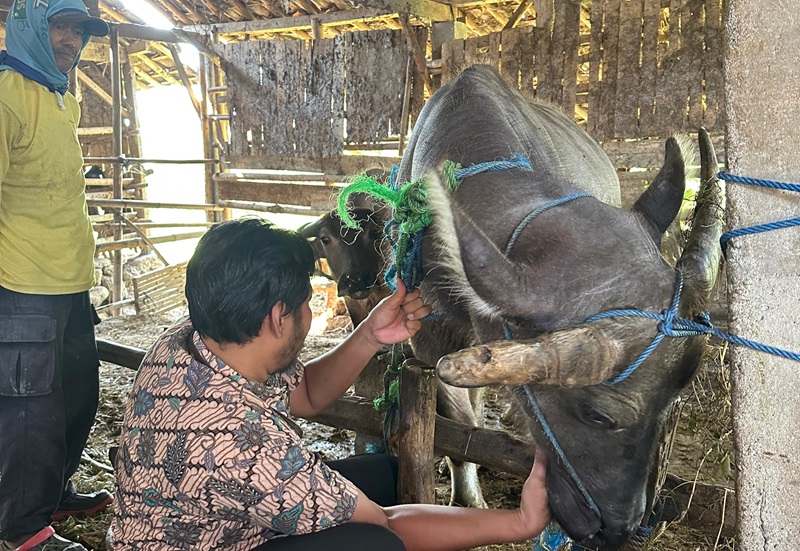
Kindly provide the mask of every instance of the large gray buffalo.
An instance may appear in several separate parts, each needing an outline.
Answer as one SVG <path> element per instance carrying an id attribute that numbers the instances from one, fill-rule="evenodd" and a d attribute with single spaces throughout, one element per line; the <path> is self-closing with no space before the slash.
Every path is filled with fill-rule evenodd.
<path id="1" fill-rule="evenodd" d="M 495 384 L 514 385 L 517 399 L 530 418 L 531 432 L 550 457 L 547 479 L 553 515 L 573 539 L 586 546 L 613 549 L 628 541 L 646 514 L 651 501 L 656 449 L 670 405 L 697 370 L 705 345 L 703 337 L 665 338 L 630 376 L 613 384 L 609 382 L 633 364 L 658 334 L 659 320 L 636 317 L 611 317 L 587 324 L 592 315 L 615 309 L 634 309 L 660 313 L 673 304 L 679 269 L 684 278 L 677 313 L 692 320 L 704 309 L 717 275 L 722 208 L 718 182 L 711 176 L 717 165 L 707 134 L 701 130 L 704 186 L 689 241 L 675 269 L 658 252 L 662 235 L 678 212 L 685 191 L 684 159 L 675 139 L 667 140 L 664 167 L 630 212 L 620 208 L 619 182 L 614 168 L 598 144 L 568 118 L 546 105 L 527 101 L 488 66 L 472 66 L 433 95 L 419 117 L 400 168 L 398 181 L 426 180 L 433 220 L 422 243 L 425 278 L 420 286 L 427 301 L 443 319 L 425 324 L 412 341 L 417 357 L 432 365 L 438 363 L 438 375 L 449 384 L 467 387 Z M 447 160 L 466 166 L 507 158 L 519 153 L 529 159 L 533 170 L 515 168 L 469 176 L 451 193 L 443 183 L 440 169 Z M 554 206 L 554 202 L 578 192 L 591 194 Z M 544 435 L 544 422 L 552 428 L 553 438 Z"/>

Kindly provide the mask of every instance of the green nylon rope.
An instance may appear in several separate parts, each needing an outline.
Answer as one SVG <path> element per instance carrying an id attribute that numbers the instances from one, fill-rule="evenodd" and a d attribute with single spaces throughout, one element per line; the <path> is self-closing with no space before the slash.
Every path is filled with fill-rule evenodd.
<path id="1" fill-rule="evenodd" d="M 413 235 L 420 233 L 431 224 L 431 214 L 428 202 L 427 182 L 423 179 L 405 183 L 397 189 L 390 183 L 383 184 L 364 174 L 353 176 L 350 184 L 340 192 L 337 202 L 337 213 L 345 225 L 353 229 L 359 229 L 359 225 L 350 214 L 348 197 L 355 193 L 365 193 L 388 203 L 394 210 L 393 224 L 400 225 L 393 254 L 398 270 L 398 278 L 404 272 Z M 377 411 L 386 413 L 398 404 L 399 394 L 400 363 L 393 349 L 393 358 L 384 375 L 384 389 L 381 395 L 374 400 L 374 406 Z M 449 161 L 444 161 L 442 169 L 444 180 L 450 192 L 454 192 L 460 182 L 456 178 L 455 173 L 462 165 Z"/>

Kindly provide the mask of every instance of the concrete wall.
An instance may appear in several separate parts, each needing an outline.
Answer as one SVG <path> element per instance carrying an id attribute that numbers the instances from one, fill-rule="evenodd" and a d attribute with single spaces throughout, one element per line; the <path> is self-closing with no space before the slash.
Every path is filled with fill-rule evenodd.
<path id="1" fill-rule="evenodd" d="M 727 114 L 727 159 L 730 172 L 753 177 L 800 182 L 800 111 L 797 107 L 797 93 L 800 88 L 800 14 L 795 0 L 728 0 L 725 63 Z M 741 550 L 796 550 L 800 536 L 800 515 L 796 509 L 800 492 L 800 364 L 747 349 L 732 347 L 734 424 L 737 459 L 738 525 Z M 800 352 L 800 227 L 734 239 L 728 251 L 731 328 L 734 334 Z M 800 216 L 800 195 L 733 184 L 729 185 L 729 226 L 740 227 Z"/>

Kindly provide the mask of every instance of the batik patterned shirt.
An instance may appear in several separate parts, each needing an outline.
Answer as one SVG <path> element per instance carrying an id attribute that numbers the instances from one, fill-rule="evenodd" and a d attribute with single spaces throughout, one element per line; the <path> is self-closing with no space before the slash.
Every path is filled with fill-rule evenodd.
<path id="1" fill-rule="evenodd" d="M 305 371 L 300 361 L 283 373 L 273 375 L 264 383 L 250 382 L 209 352 L 188 319 L 167 330 L 148 352 L 138 372 L 127 404 L 115 469 L 116 482 L 115 519 L 111 529 L 115 550 L 249 550 L 277 536 L 315 532 L 350 520 L 354 513 L 358 494 L 354 485 L 305 449 L 288 416 L 290 392 L 297 387 Z"/>

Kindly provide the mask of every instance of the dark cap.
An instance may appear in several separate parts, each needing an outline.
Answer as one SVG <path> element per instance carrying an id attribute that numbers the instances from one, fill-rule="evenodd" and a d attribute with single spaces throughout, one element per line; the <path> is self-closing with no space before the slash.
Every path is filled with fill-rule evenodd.
<path id="1" fill-rule="evenodd" d="M 49 23 L 58 23 L 73 24 L 75 23 L 82 24 L 85 33 L 96 36 L 106 36 L 109 32 L 109 27 L 106 22 L 99 18 L 91 16 L 87 13 L 82 11 L 68 9 L 57 13 L 51 16 L 48 20 Z"/>

